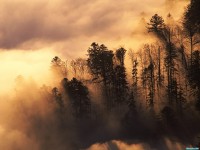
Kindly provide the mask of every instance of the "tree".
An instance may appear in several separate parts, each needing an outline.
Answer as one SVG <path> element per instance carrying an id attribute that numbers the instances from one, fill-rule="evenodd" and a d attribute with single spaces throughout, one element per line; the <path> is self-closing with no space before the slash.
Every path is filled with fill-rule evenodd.
<path id="1" fill-rule="evenodd" d="M 65 78 L 64 80 L 63 78 L 62 85 L 63 87 L 69 96 L 70 102 L 73 109 L 74 110 L 73 114 L 77 117 L 81 117 L 88 116 L 90 112 L 91 108 L 91 103 L 89 97 L 89 92 L 87 87 L 83 85 L 83 83 L 75 78 L 74 78 L 70 81 L 69 81 Z"/>
<path id="2" fill-rule="evenodd" d="M 124 62 L 126 50 L 122 47 L 116 50 L 116 54 L 115 54 L 117 58 L 120 63 L 121 66 L 124 66 Z"/>
<path id="3" fill-rule="evenodd" d="M 138 79 L 138 62 L 136 54 L 135 55 L 131 49 L 129 52 L 129 56 L 131 60 L 132 70 L 132 75 L 133 85 L 132 83 L 133 87 L 133 90 L 135 94 L 137 93 Z"/>
<path id="4" fill-rule="evenodd" d="M 150 23 L 148 23 L 148 28 L 149 32 L 154 32 L 158 34 L 159 33 L 163 30 L 164 26 L 165 26 L 163 18 L 157 14 L 156 14 L 153 16 L 152 17 L 150 20 Z"/>
<path id="5" fill-rule="evenodd" d="M 177 93 L 177 107 L 180 114 L 182 114 L 183 108 L 184 103 L 186 103 L 186 100 L 184 91 L 179 82 L 179 85 Z"/>
<path id="6" fill-rule="evenodd" d="M 197 14 L 200 14 L 200 4 L 198 0 L 191 0 L 191 2 L 188 6 L 184 15 L 184 18 L 187 24 L 191 27 L 193 27 L 193 30 L 197 30 L 199 31 L 200 20 L 200 16 Z"/>
<path id="7" fill-rule="evenodd" d="M 200 77 L 199 79 L 200 71 L 200 51 L 196 50 L 197 51 L 194 51 L 192 55 L 193 55 L 194 59 L 193 58 L 191 69 L 190 67 L 190 72 L 191 82 L 192 82 L 194 86 L 199 86 L 200 88 Z"/>
<path id="8" fill-rule="evenodd" d="M 77 72 L 78 68 L 77 64 L 75 60 L 72 60 L 70 63 L 74 77 L 77 77 Z"/>
<path id="9" fill-rule="evenodd" d="M 152 63 L 150 63 L 148 67 L 144 69 L 143 74 L 145 74 L 145 83 L 146 81 L 145 85 L 147 85 L 148 90 L 147 99 L 149 106 L 152 107 L 154 106 L 154 94 L 155 96 L 154 89 L 154 67 Z"/>
<path id="10" fill-rule="evenodd" d="M 159 45 L 158 50 L 158 65 L 157 63 L 158 67 L 158 76 L 157 74 L 158 78 L 158 85 L 161 86 L 163 81 L 163 76 L 161 72 L 161 48 Z"/>
<path id="11" fill-rule="evenodd" d="M 138 62 L 136 58 L 133 62 L 132 67 L 133 65 L 132 69 L 132 73 L 133 85 L 133 90 L 135 91 L 137 91 L 138 79 L 138 67 L 137 69 L 138 65 Z M 138 92 L 136 92 L 136 93 L 137 93 Z"/>
<path id="12" fill-rule="evenodd" d="M 190 80 L 190 85 L 192 86 L 194 93 L 195 96 L 197 100 L 196 101 L 196 106 L 199 111 L 200 109 L 200 77 L 199 79 L 200 71 L 200 52 L 197 50 L 198 51 L 194 51 L 192 55 L 193 55 L 193 59 L 192 64 L 190 68 L 189 76 Z"/>
<path id="13" fill-rule="evenodd" d="M 170 103 L 172 102 L 174 87 L 177 84 L 174 84 L 178 82 L 176 82 L 175 71 L 176 71 L 175 64 L 175 58 L 177 57 L 176 52 L 176 47 L 174 43 L 172 42 L 172 38 L 174 34 L 173 32 L 173 28 L 170 24 L 166 25 L 164 24 L 164 20 L 159 16 L 156 13 L 151 19 L 149 24 L 147 24 L 151 26 L 148 28 L 150 32 L 154 32 L 159 38 L 164 45 L 165 45 L 166 51 L 165 64 L 167 72 L 167 80 L 168 82 L 167 89 L 169 101 Z M 168 20 L 170 20 L 169 17 L 171 18 L 171 14 L 169 15 L 168 16 Z"/>
<path id="14" fill-rule="evenodd" d="M 107 47 L 103 45 L 103 44 L 99 46 L 98 44 L 94 43 L 93 42 L 91 46 L 88 50 L 88 55 L 89 57 L 87 61 L 88 61 L 88 65 L 92 74 L 95 76 L 95 79 L 99 79 L 103 81 L 105 87 L 109 84 L 111 83 L 113 74 L 113 55 L 114 57 L 113 51 L 107 49 Z"/>
<path id="15" fill-rule="evenodd" d="M 115 92 L 116 96 L 115 94 L 117 104 L 123 104 L 121 103 L 125 102 L 127 94 L 128 86 L 128 82 L 126 80 L 126 76 L 125 67 L 120 65 L 117 65 L 114 70 L 115 76 L 114 84 Z"/>
<path id="16" fill-rule="evenodd" d="M 90 70 L 92 75 L 94 76 L 93 81 L 102 82 L 103 82 L 103 93 L 105 97 L 104 99 L 106 104 L 107 109 L 109 110 L 112 108 L 113 104 L 113 99 L 111 98 L 113 94 L 113 83 L 114 75 L 113 58 L 114 56 L 113 51 L 107 49 L 107 47 L 103 45 L 103 44 L 99 46 L 98 44 L 94 43 L 93 42 L 91 46 L 88 50 L 88 55 L 89 57 L 87 61 L 88 61 L 88 66 Z"/>
<path id="17" fill-rule="evenodd" d="M 129 113 L 129 115 L 134 116 L 136 113 L 136 102 L 134 93 L 133 90 L 130 94 L 128 101 Z"/>
<path id="18" fill-rule="evenodd" d="M 72 70 L 72 71 L 74 75 L 74 77 L 75 77 L 82 80 L 83 78 L 84 80 L 84 76 L 86 72 L 87 68 L 87 60 L 86 60 L 82 58 L 77 58 L 79 59 L 72 60 L 70 63 Z"/>
<path id="19" fill-rule="evenodd" d="M 146 57 L 146 61 L 144 65 L 144 68 L 142 70 L 142 81 L 145 92 L 143 93 L 145 93 L 145 97 L 149 106 L 152 108 L 153 108 L 154 104 L 155 87 L 154 68 L 154 61 L 153 61 L 151 52 L 150 45 L 146 44 L 143 49 L 144 50 L 143 54 L 144 52 L 144 57 Z"/>
<path id="20" fill-rule="evenodd" d="M 176 95 L 175 92 L 177 87 L 177 83 L 175 73 L 176 72 L 175 63 L 174 59 L 177 57 L 175 49 L 175 45 L 174 47 L 173 43 L 169 42 L 166 47 L 167 51 L 166 50 L 165 64 L 167 71 L 167 89 L 169 101 L 172 105 L 172 99 L 177 96 Z"/>
<path id="21" fill-rule="evenodd" d="M 56 56 L 52 59 L 51 63 L 52 63 L 51 67 L 54 72 L 58 75 L 64 77 L 68 76 L 67 75 L 67 61 L 65 62 L 61 60 L 58 56 Z"/>
<path id="22" fill-rule="evenodd" d="M 200 6 L 199 2 L 195 1 L 197 0 L 192 0 L 190 4 L 188 6 L 184 14 L 183 22 L 183 26 L 185 30 L 185 34 L 187 38 L 188 37 L 190 41 L 190 55 L 191 53 L 190 61 L 190 65 L 192 65 L 193 54 L 193 50 L 195 45 L 200 42 L 200 41 L 198 41 L 195 37 L 195 36 L 200 30 L 199 31 L 200 23 L 200 17 L 197 16 L 200 16 L 196 14 L 200 13 Z"/>
<path id="23" fill-rule="evenodd" d="M 65 112 L 64 111 L 64 104 L 61 93 L 60 94 L 57 87 L 54 87 L 52 90 L 52 94 L 54 99 L 56 102 L 58 106 L 58 109 L 57 110 L 61 113 Z"/>
<path id="24" fill-rule="evenodd" d="M 188 65 L 186 52 L 185 39 L 185 32 L 183 27 L 182 26 L 178 26 L 178 24 L 174 29 L 175 33 L 174 38 L 175 36 L 174 40 L 177 46 L 177 53 L 178 51 L 181 55 L 181 61 L 185 70 L 188 70 Z"/>
<path id="25" fill-rule="evenodd" d="M 183 20 L 186 22 L 183 23 L 185 31 L 185 34 L 187 38 L 188 36 L 190 43 L 190 55 L 191 53 L 190 62 L 190 66 L 192 63 L 192 57 L 194 42 L 194 38 L 196 31 L 195 27 L 193 26 L 189 20 L 185 21 L 187 20 Z"/>
<path id="26" fill-rule="evenodd" d="M 128 88 L 128 82 L 126 80 L 126 69 L 124 65 L 124 63 L 126 51 L 125 49 L 121 47 L 122 48 L 117 49 L 115 55 L 117 59 L 117 60 L 119 63 L 119 65 L 116 65 L 114 69 L 114 80 L 113 82 L 115 94 L 115 101 L 117 104 L 121 104 L 121 103 L 125 102 Z"/>

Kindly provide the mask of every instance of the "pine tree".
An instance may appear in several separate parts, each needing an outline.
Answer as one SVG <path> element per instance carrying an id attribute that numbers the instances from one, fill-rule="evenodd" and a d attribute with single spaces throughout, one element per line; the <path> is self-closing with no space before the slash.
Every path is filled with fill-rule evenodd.
<path id="1" fill-rule="evenodd" d="M 117 49 L 115 54 L 118 60 L 119 61 L 121 66 L 124 66 L 124 62 L 126 51 L 122 46 L 121 48 Z"/>
<path id="2" fill-rule="evenodd" d="M 158 34 L 161 32 L 162 32 L 163 29 L 165 25 L 164 22 L 163 18 L 157 14 L 156 14 L 153 16 L 152 17 L 150 20 L 150 23 L 148 23 L 148 28 L 149 32 L 154 32 Z"/>
<path id="3" fill-rule="evenodd" d="M 128 88 L 128 84 L 126 80 L 126 76 L 125 67 L 123 66 L 117 65 L 114 70 L 115 76 L 114 85 L 116 96 L 115 94 L 116 99 L 116 103 L 119 104 L 120 104 L 126 101 L 127 92 Z"/>
<path id="4" fill-rule="evenodd" d="M 57 111 L 61 113 L 62 115 L 64 112 L 64 104 L 61 93 L 60 94 L 57 87 L 54 87 L 52 90 L 52 94 L 54 99 L 56 102 L 58 106 L 58 107 Z"/>
<path id="5" fill-rule="evenodd" d="M 194 51 L 192 55 L 193 55 L 193 59 L 192 64 L 190 67 L 189 75 L 190 81 L 190 85 L 192 86 L 194 93 L 194 94 L 197 100 L 196 101 L 196 105 L 198 110 L 200 110 L 200 76 L 199 78 L 200 72 L 200 53 L 197 49 L 197 51 Z"/>
<path id="6" fill-rule="evenodd" d="M 126 51 L 122 46 L 121 48 L 117 49 L 115 53 L 116 58 L 119 63 L 119 64 L 114 67 L 114 79 L 113 83 L 115 95 L 115 101 L 117 105 L 121 104 L 125 102 L 127 98 L 128 83 L 126 79 L 126 69 L 124 65 L 124 63 Z"/>
<path id="7" fill-rule="evenodd" d="M 148 27 L 149 31 L 155 33 L 163 43 L 165 45 L 166 51 L 165 64 L 167 72 L 167 89 L 169 101 L 169 103 L 172 103 L 173 96 L 175 88 L 176 83 L 175 70 L 176 72 L 175 63 L 175 59 L 177 56 L 176 51 L 176 47 L 174 43 L 172 42 L 173 32 L 173 28 L 170 24 L 166 25 L 164 24 L 164 20 L 159 16 L 156 13 L 151 19 Z M 168 14 L 168 17 L 171 17 L 171 15 L 169 16 Z"/>
<path id="8" fill-rule="evenodd" d="M 146 63 L 145 67 L 142 71 L 142 79 L 143 85 L 145 92 L 146 99 L 148 106 L 150 106 L 152 109 L 154 105 L 155 85 L 154 70 L 154 62 L 152 58 L 151 53 L 150 47 L 147 43 L 144 47 L 144 55 L 146 55 Z"/>
<path id="9" fill-rule="evenodd" d="M 112 82 L 113 68 L 113 58 L 114 56 L 113 51 L 107 49 L 103 44 L 99 46 L 98 44 L 94 43 L 93 42 L 91 46 L 88 50 L 88 55 L 89 57 L 87 61 L 88 61 L 88 65 L 92 74 L 94 75 L 95 79 L 99 79 L 103 81 L 105 87 Z"/>
<path id="10" fill-rule="evenodd" d="M 112 87 L 113 87 L 114 71 L 113 57 L 114 57 L 113 51 L 107 49 L 107 47 L 103 45 L 103 44 L 99 46 L 98 44 L 94 43 L 93 42 L 91 46 L 88 50 L 88 55 L 89 57 L 87 61 L 88 61 L 88 66 L 91 72 L 91 73 L 94 77 L 93 81 L 98 80 L 98 82 L 103 82 L 103 92 L 105 96 L 105 101 L 107 109 L 109 110 L 112 108 L 113 104 L 113 99 L 111 98 L 113 94 Z"/>
<path id="11" fill-rule="evenodd" d="M 191 2 L 188 6 L 184 14 L 183 22 L 183 26 L 186 32 L 184 33 L 186 33 L 186 37 L 188 37 L 190 41 L 190 65 L 192 65 L 193 54 L 194 46 L 199 43 L 200 43 L 200 42 L 196 37 L 197 33 L 199 33 L 200 31 L 200 18 L 198 14 L 200 13 L 200 4 L 198 0 L 191 0 Z"/>
<path id="12" fill-rule="evenodd" d="M 62 85 L 69 97 L 71 105 L 74 111 L 73 112 L 74 116 L 79 118 L 88 116 L 90 112 L 91 108 L 91 103 L 89 97 L 89 92 L 87 87 L 83 85 L 83 83 L 75 78 L 74 78 L 70 81 L 66 80 L 68 79 L 63 79 L 62 84 Z"/>

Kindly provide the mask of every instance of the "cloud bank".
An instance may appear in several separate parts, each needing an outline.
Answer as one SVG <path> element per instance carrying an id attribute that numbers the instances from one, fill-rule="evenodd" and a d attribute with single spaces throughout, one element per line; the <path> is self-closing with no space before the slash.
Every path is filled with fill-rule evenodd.
<path id="1" fill-rule="evenodd" d="M 40 1 L 38 0 L 34 1 L 16 0 L 0 0 L 0 49 L 33 49 L 44 48 L 52 46 L 57 50 L 61 50 L 64 54 L 72 55 L 71 52 L 84 54 L 90 44 L 94 41 L 101 43 L 104 43 L 110 47 L 125 45 L 129 48 L 141 43 L 141 38 L 137 35 L 131 35 L 131 33 L 136 32 L 139 28 L 143 28 L 139 23 L 141 18 L 144 17 L 148 20 L 153 14 L 157 13 L 161 14 L 165 17 L 169 10 L 167 6 L 174 7 L 170 10 L 177 19 L 183 11 L 183 7 L 182 9 L 176 7 L 173 2 L 179 5 L 186 5 L 188 1 L 164 0 L 157 1 L 151 0 L 144 0 L 140 1 L 134 0 L 126 0 L 122 1 L 118 0 L 98 0 L 94 1 L 90 0 L 79 0 L 75 1 L 69 0 L 62 0 L 52 1 L 44 0 Z M 141 13 L 146 15 L 142 16 Z"/>

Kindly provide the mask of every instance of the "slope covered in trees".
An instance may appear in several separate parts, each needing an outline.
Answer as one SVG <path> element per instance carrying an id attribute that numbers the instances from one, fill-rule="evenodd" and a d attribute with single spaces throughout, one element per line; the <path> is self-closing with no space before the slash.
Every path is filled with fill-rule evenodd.
<path id="1" fill-rule="evenodd" d="M 75 149 L 87 147 L 93 143 L 98 142 L 103 142 L 115 139 L 126 140 L 136 140 L 148 142 L 153 147 L 159 149 L 152 139 L 158 140 L 163 144 L 163 136 L 171 139 L 175 139 L 185 145 L 191 145 L 196 146 L 200 143 L 194 141 L 200 134 L 200 35 L 200 21 L 199 17 L 200 3 L 196 0 L 192 0 L 186 10 L 181 24 L 175 21 L 170 13 L 164 18 L 158 14 L 153 15 L 149 20 L 146 30 L 157 40 L 152 43 L 146 43 L 138 50 L 133 51 L 127 50 L 123 47 L 113 50 L 111 50 L 103 44 L 93 42 L 87 50 L 87 58 L 78 58 L 70 62 L 62 60 L 57 56 L 52 59 L 51 66 L 52 71 L 56 74 L 55 76 L 60 82 L 56 87 L 49 89 L 46 88 L 41 91 L 51 107 L 58 123 L 54 130 L 58 132 L 63 143 L 69 128 L 75 132 L 76 142 L 72 138 L 70 144 L 75 145 Z M 168 149 L 164 144 L 161 149 Z M 130 64 L 125 63 L 130 58 Z"/>

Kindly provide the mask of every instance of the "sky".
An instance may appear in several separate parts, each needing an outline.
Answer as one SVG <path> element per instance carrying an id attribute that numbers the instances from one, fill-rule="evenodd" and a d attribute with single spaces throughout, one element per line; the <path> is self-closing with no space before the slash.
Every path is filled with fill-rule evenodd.
<path id="1" fill-rule="evenodd" d="M 24 75 L 28 77 L 34 77 L 41 80 L 41 74 L 45 75 L 48 73 L 51 60 L 54 56 L 58 56 L 64 59 L 73 59 L 79 57 L 86 57 L 87 50 L 93 41 L 100 44 L 104 44 L 110 49 L 114 50 L 122 46 L 129 50 L 131 49 L 137 51 L 142 44 L 152 42 L 152 37 L 146 32 L 146 22 L 156 13 L 157 13 L 165 18 L 169 12 L 178 22 L 189 0 L 123 0 L 41 0 L 0 0 L 0 67 L 1 81 L 0 90 L 6 90 L 6 86 L 10 86 L 9 82 L 13 81 L 18 75 Z"/>
<path id="2" fill-rule="evenodd" d="M 125 46 L 129 48 L 134 45 L 130 44 L 139 41 L 136 33 L 139 28 L 141 18 L 143 17 L 147 20 L 156 13 L 161 14 L 164 18 L 170 10 L 175 17 L 175 18 L 179 17 L 184 8 L 176 7 L 177 3 L 185 4 L 187 0 L 141 0 L 94 0 L 51 0 L 36 0 L 32 1 L 20 0 L 0 0 L 0 48 L 7 50 L 17 49 L 22 50 L 34 50 L 48 48 L 52 48 L 70 57 L 74 56 L 78 53 L 85 54 L 88 48 L 92 42 L 104 43 L 106 45 L 110 48 L 114 48 L 120 46 Z"/>
<path id="3" fill-rule="evenodd" d="M 39 106 L 43 111 L 43 105 L 38 106 L 38 100 L 42 104 L 35 91 L 33 87 L 40 87 L 44 84 L 51 86 L 55 86 L 52 80 L 55 80 L 52 75 L 50 69 L 51 61 L 54 56 L 58 56 L 64 60 L 69 60 L 80 57 L 86 57 L 88 47 L 92 42 L 96 42 L 100 44 L 104 44 L 110 49 L 114 50 L 122 46 L 129 50 L 137 51 L 143 44 L 151 42 L 156 40 L 146 31 L 146 23 L 153 15 L 157 13 L 165 18 L 169 12 L 178 23 L 179 23 L 185 7 L 190 0 L 0 0 L 0 88 L 0 114 L 3 114 L 0 120 L 0 143 L 0 149 L 13 150 L 14 146 L 17 150 L 16 143 L 22 146 L 20 149 L 26 149 L 33 145 L 32 149 L 36 150 L 37 145 L 19 130 L 15 131 L 12 126 L 16 126 L 23 131 L 26 129 L 27 122 L 15 119 L 20 116 L 16 114 L 12 99 L 15 99 L 16 81 L 19 76 L 23 77 L 27 83 L 21 93 L 25 96 L 32 111 L 36 113 Z M 135 148 L 135 150 L 144 149 L 141 145 L 130 145 L 130 148 L 127 144 L 117 141 L 113 142 L 121 149 Z M 87 150 L 102 149 L 102 145 L 94 144 Z M 36 101 L 36 105 L 31 105 Z M 110 149 L 108 147 L 104 149 Z"/>

